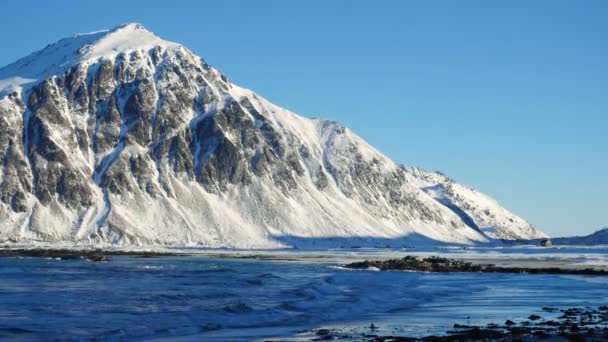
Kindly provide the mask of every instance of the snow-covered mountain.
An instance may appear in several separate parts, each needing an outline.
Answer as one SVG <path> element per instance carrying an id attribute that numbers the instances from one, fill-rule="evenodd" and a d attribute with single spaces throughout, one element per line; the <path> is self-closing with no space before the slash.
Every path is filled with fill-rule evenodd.
<path id="1" fill-rule="evenodd" d="M 431 242 L 462 243 L 487 242 L 489 236 L 509 239 L 545 237 L 540 232 L 484 195 L 438 174 L 397 165 L 346 128 L 334 121 L 304 118 L 275 105 L 251 91 L 230 83 L 225 76 L 181 45 L 162 40 L 138 24 L 128 24 L 113 29 L 63 39 L 0 70 L 0 152 L 4 158 L 0 170 L 0 241 L 62 241 L 74 243 L 170 244 L 218 247 L 267 248 L 306 243 L 349 244 L 411 244 Z"/>

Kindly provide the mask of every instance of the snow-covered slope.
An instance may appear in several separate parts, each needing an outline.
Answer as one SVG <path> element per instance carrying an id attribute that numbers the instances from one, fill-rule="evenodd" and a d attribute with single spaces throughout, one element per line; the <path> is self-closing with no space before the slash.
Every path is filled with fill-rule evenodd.
<path id="1" fill-rule="evenodd" d="M 194 245 L 213 247 L 265 248 L 289 245 L 311 246 L 379 244 L 386 245 L 487 242 L 487 237 L 475 227 L 501 226 L 506 239 L 520 237 L 525 225 L 502 226 L 502 220 L 514 217 L 488 198 L 463 186 L 464 197 L 487 200 L 501 216 L 465 218 L 460 212 L 442 202 L 409 169 L 398 166 L 345 127 L 333 121 L 307 119 L 276 106 L 254 93 L 230 83 L 225 76 L 181 45 L 161 40 L 138 24 L 127 24 L 111 30 L 65 38 L 0 70 L 0 152 L 4 156 L 0 171 L 0 239 L 7 241 L 62 241 L 76 243 L 159 244 Z"/>
<path id="2" fill-rule="evenodd" d="M 546 234 L 538 230 L 525 220 L 502 207 L 497 201 L 482 193 L 465 185 L 460 184 L 440 172 L 428 172 L 419 168 L 403 166 L 410 181 L 439 202 L 459 215 L 471 227 L 479 230 L 492 239 L 523 240 L 542 238 L 547 238 Z"/>

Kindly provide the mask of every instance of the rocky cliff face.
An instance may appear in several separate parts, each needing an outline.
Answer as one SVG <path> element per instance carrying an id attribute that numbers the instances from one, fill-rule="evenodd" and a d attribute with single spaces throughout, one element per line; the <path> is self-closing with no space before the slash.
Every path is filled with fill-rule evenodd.
<path id="1" fill-rule="evenodd" d="M 0 239 L 7 241 L 61 241 L 81 243 L 160 244 L 242 247 L 274 247 L 306 241 L 348 241 L 396 244 L 436 241 L 462 243 L 488 240 L 475 225 L 491 226 L 492 218 L 472 216 L 473 224 L 423 190 L 413 179 L 409 170 L 398 166 L 337 122 L 306 119 L 276 106 L 252 92 L 229 83 L 226 77 L 181 45 L 161 40 L 138 24 L 128 24 L 112 30 L 67 38 L 0 70 L 0 221 Z M 511 234 L 507 226 L 499 237 L 513 238 L 524 237 L 520 231 Z M 463 207 L 471 203 L 453 201 L 456 206 Z M 524 234 L 537 234 L 533 228 Z"/>

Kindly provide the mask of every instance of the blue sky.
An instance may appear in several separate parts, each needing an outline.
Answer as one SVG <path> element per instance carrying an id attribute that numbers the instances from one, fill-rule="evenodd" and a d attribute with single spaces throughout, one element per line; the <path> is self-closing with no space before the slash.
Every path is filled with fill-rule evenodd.
<path id="1" fill-rule="evenodd" d="M 22 0 L 3 3 L 0 24 L 2 35 L 0 65 L 7 64 L 65 36 L 117 26 L 122 23 L 136 21 L 163 38 L 182 43 L 226 74 L 233 82 L 252 89 L 276 103 L 305 116 L 331 118 L 342 122 L 397 162 L 445 172 L 457 180 L 480 189 L 551 235 L 586 234 L 608 224 L 608 4 L 604 1 L 299 1 L 77 1 L 38 1 Z"/>

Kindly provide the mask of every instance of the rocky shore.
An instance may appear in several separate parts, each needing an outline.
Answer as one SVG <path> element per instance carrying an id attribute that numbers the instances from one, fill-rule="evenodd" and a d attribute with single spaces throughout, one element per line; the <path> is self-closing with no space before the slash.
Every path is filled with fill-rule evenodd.
<path id="1" fill-rule="evenodd" d="M 378 260 L 355 262 L 344 265 L 342 267 L 353 269 L 378 269 L 384 271 L 396 270 L 407 271 L 436 272 L 474 272 L 497 273 L 514 273 L 537 274 L 554 274 L 577 275 L 585 275 L 608 276 L 608 271 L 593 268 L 577 269 L 554 267 L 508 267 L 498 266 L 491 264 L 476 264 L 460 260 L 437 257 L 422 258 L 413 256 L 406 256 L 400 259 Z"/>
<path id="2" fill-rule="evenodd" d="M 117 250 L 87 249 L 79 250 L 73 249 L 25 249 L 0 249 L 0 257 L 25 257 L 44 258 L 64 260 L 75 260 L 82 259 L 97 262 L 106 262 L 111 261 L 111 257 L 120 255 L 146 258 L 165 256 L 172 256 L 179 255 L 176 253 L 156 252 L 146 251 L 125 251 Z"/>
<path id="3" fill-rule="evenodd" d="M 376 328 L 373 324 L 368 327 L 369 333 L 356 334 L 340 329 L 318 329 L 309 332 L 314 336 L 311 340 L 350 340 L 380 342 L 410 342 L 414 341 L 437 342 L 477 341 L 608 341 L 608 306 L 601 306 L 596 308 L 575 308 L 561 309 L 546 307 L 542 309 L 550 318 L 546 319 L 538 315 L 532 315 L 517 322 L 507 320 L 502 323 L 493 323 L 483 326 L 454 324 L 453 329 L 442 335 L 436 335 L 421 337 L 393 336 L 384 336 L 375 332 Z"/>

